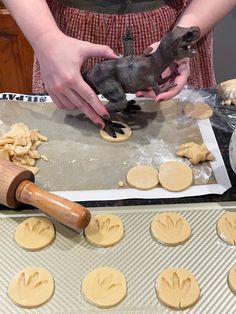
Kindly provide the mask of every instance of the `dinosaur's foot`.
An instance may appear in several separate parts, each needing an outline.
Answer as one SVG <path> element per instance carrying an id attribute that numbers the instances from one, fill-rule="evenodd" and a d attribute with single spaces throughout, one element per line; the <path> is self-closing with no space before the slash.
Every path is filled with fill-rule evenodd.
<path id="1" fill-rule="evenodd" d="M 105 121 L 105 126 L 103 130 L 109 135 L 114 138 L 118 137 L 116 133 L 120 134 L 124 134 L 124 131 L 121 129 L 126 127 L 121 123 L 115 122 L 113 122 L 109 120 L 105 120 L 104 123 Z"/>
<path id="2" fill-rule="evenodd" d="M 127 106 L 126 109 L 125 109 L 121 112 L 125 115 L 133 115 L 140 111 L 141 109 L 142 108 L 138 105 L 137 105 L 135 100 L 131 100 L 127 102 Z"/>

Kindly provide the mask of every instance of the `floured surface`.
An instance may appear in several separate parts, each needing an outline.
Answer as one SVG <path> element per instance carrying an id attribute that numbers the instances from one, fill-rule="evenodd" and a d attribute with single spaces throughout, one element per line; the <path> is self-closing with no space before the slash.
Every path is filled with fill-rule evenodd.
<path id="1" fill-rule="evenodd" d="M 129 169 L 138 164 L 147 164 L 158 169 L 161 163 L 170 159 L 176 159 L 175 150 L 184 142 L 203 142 L 199 129 L 194 121 L 183 121 L 182 115 L 174 101 L 159 105 L 151 100 L 140 100 L 139 103 L 144 111 L 132 117 L 114 116 L 117 120 L 125 122 L 133 129 L 133 136 L 126 142 L 113 144 L 100 139 L 99 130 L 82 115 L 76 111 L 70 112 L 56 109 L 54 105 L 50 103 L 39 104 L 18 102 L 0 102 L 0 135 L 9 130 L 9 126 L 17 122 L 24 122 L 31 128 L 36 128 L 49 138 L 49 142 L 40 147 L 40 152 L 49 158 L 48 164 L 40 160 L 37 164 L 40 170 L 36 177 L 36 182 L 48 190 L 59 191 L 95 190 L 110 189 L 117 189 L 117 182 L 124 180 Z M 195 177 L 194 184 L 216 183 L 209 162 L 194 167 Z"/>

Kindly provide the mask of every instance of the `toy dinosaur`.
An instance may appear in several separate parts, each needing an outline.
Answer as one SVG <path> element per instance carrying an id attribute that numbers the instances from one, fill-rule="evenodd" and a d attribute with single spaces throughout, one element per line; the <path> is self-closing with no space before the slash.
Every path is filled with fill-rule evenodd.
<path id="1" fill-rule="evenodd" d="M 109 102 L 105 105 L 109 113 L 122 111 L 126 109 L 128 102 L 126 98 L 126 93 L 134 93 L 148 88 L 152 88 L 156 95 L 167 90 L 173 86 L 173 80 L 178 74 L 174 70 L 169 77 L 162 79 L 162 74 L 164 70 L 172 65 L 174 61 L 193 56 L 196 51 L 190 47 L 200 39 L 200 29 L 196 27 L 183 28 L 178 26 L 164 36 L 155 52 L 151 54 L 133 55 L 118 58 L 114 60 L 109 60 L 96 64 L 94 67 L 83 74 L 84 79 L 93 89 L 98 94 L 102 94 Z M 111 136 L 116 137 L 116 132 L 122 134 L 122 124 L 115 125 L 109 120 L 105 120 L 105 125 L 104 130 Z M 172 83 L 162 85 L 171 80 Z M 134 104 L 130 104 L 131 110 Z"/>

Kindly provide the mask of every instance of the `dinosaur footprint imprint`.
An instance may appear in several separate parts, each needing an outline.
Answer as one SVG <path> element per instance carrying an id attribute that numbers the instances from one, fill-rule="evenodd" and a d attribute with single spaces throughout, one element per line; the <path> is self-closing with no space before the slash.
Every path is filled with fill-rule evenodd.
<path id="1" fill-rule="evenodd" d="M 41 217 L 32 217 L 25 220 L 17 226 L 15 234 L 15 239 L 18 244 L 26 249 L 31 250 L 35 250 L 40 249 L 48 245 L 54 240 L 55 236 L 55 230 L 53 225 L 49 219 Z"/>
<path id="2" fill-rule="evenodd" d="M 17 274 L 11 281 L 8 288 L 8 293 L 10 297 L 16 304 L 27 308 L 36 307 L 44 303 L 53 295 L 54 291 L 54 281 L 51 273 L 46 270 L 42 268 L 34 267 L 27 267 Z"/>
<path id="3" fill-rule="evenodd" d="M 176 245 L 181 244 L 185 242 L 190 238 L 191 234 L 191 228 L 188 222 L 180 215 L 177 213 L 172 212 L 168 213 L 162 213 L 155 216 L 151 225 L 151 230 L 152 234 L 156 239 L 162 243 L 169 245 Z"/>
<path id="4" fill-rule="evenodd" d="M 85 235 L 88 241 L 89 241 L 96 245 L 104 247 L 111 246 L 120 241 L 123 235 L 124 231 L 123 223 L 119 217 L 115 215 L 111 215 L 101 214 L 93 217 L 90 223 L 86 229 L 85 230 Z"/>
<path id="5" fill-rule="evenodd" d="M 176 309 L 184 309 L 189 307 L 196 303 L 199 298 L 200 294 L 200 288 L 195 278 L 192 273 L 185 269 L 179 268 L 170 268 L 161 272 L 161 273 L 157 281 L 156 289 L 158 298 L 162 302 L 166 305 Z"/>

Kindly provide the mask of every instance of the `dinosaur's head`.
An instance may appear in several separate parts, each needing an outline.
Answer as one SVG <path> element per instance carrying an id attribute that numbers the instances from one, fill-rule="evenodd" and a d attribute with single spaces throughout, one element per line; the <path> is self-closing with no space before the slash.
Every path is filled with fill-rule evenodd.
<path id="1" fill-rule="evenodd" d="M 195 53 L 196 52 L 192 47 L 192 45 L 196 43 L 200 38 L 200 29 L 201 28 L 193 26 L 195 27 L 184 28 L 179 26 L 176 26 L 169 34 L 170 46 L 169 48 L 171 51 L 175 60 L 184 59 L 182 58 L 192 57 Z"/>

